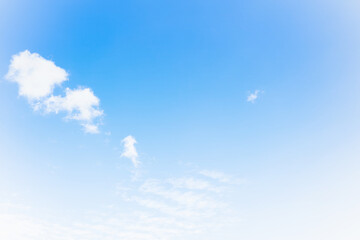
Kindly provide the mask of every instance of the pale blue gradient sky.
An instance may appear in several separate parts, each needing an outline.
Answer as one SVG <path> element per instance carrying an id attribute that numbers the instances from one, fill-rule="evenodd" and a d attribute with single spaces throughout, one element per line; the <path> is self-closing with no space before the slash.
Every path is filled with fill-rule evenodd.
<path id="1" fill-rule="evenodd" d="M 76 122 L 63 120 L 64 114 L 45 114 L 33 111 L 24 97 L 18 96 L 18 86 L 2 78 L 0 82 L 0 223 L 9 223 L 2 236 L 15 239 L 37 239 L 56 235 L 58 239 L 119 239 L 116 234 L 122 233 L 121 239 L 238 239 L 251 240 L 274 239 L 359 239 L 360 209 L 359 171 L 360 109 L 360 54 L 359 49 L 360 31 L 359 4 L 355 1 L 225 1 L 29 1 L 0 1 L 0 76 L 7 74 L 11 56 L 27 49 L 53 61 L 70 74 L 69 81 L 55 91 L 81 86 L 90 87 L 99 98 L 104 114 L 98 135 L 85 134 Z M 191 217 L 191 221 L 149 205 L 139 204 L 136 199 L 163 201 L 175 208 L 182 204 L 169 199 L 173 191 L 200 195 L 210 201 L 216 201 L 220 206 L 205 208 L 212 213 L 211 217 Z M 129 159 L 120 157 L 122 150 L 121 140 L 129 135 L 134 136 L 141 166 L 135 170 Z M 169 178 L 204 180 L 220 191 L 179 188 L 169 185 Z M 231 179 L 226 183 L 201 175 L 203 169 L 223 173 Z M 144 191 L 144 186 L 153 179 L 165 188 L 162 194 Z M 166 218 L 158 223 L 141 221 L 138 213 Z M 174 223 L 169 225 L 170 219 L 189 224 L 200 231 L 194 234 Z M 19 235 L 16 230 L 24 222 L 37 223 Z M 111 224 L 109 219 L 121 221 L 114 234 L 106 230 Z M 261 91 L 254 103 L 247 102 L 247 97 L 256 90 Z M 204 209 L 185 204 L 185 209 L 204 213 Z M 54 225 L 64 226 L 68 230 L 58 233 Z M 95 237 L 94 222 L 102 227 Z M 77 223 L 82 224 L 83 236 L 79 232 Z M 174 227 L 175 233 L 163 231 Z M 216 229 L 203 223 L 218 225 Z M 149 235 L 133 235 L 142 232 Z"/>

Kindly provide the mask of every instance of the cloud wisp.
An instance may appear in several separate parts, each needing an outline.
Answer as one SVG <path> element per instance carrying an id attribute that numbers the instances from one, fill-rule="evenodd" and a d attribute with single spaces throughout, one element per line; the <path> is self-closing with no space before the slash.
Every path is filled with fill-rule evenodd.
<path id="1" fill-rule="evenodd" d="M 118 188 L 118 194 L 124 201 L 133 206 L 135 214 L 141 208 L 141 215 L 154 220 L 142 226 L 139 230 L 149 230 L 148 235 L 154 237 L 159 237 L 159 239 L 197 239 L 203 235 L 205 240 L 209 238 L 208 233 L 220 229 L 225 226 L 234 226 L 241 220 L 231 210 L 230 204 L 226 199 L 228 194 L 232 193 L 234 189 L 230 183 L 222 183 L 212 178 L 206 182 L 196 176 L 183 176 L 176 178 L 146 178 L 138 182 L 134 182 L 135 186 L 125 188 L 123 184 Z M 167 225 L 167 228 L 160 227 L 159 232 L 154 232 L 152 229 Z"/>
<path id="2" fill-rule="evenodd" d="M 229 175 L 222 172 L 211 170 L 203 170 L 198 173 L 201 175 L 211 179 L 216 180 L 222 183 L 238 185 L 246 182 L 244 179 L 240 179 Z"/>
<path id="3" fill-rule="evenodd" d="M 89 88 L 82 88 L 72 89 L 66 88 L 65 92 L 65 96 L 53 96 L 55 87 L 60 86 L 63 82 L 68 81 L 68 73 L 63 69 L 55 65 L 55 63 L 42 57 L 36 53 L 30 53 L 28 49 L 13 56 L 12 57 L 8 72 L 5 77 L 8 80 L 17 83 L 19 87 L 19 95 L 26 98 L 34 110 L 38 111 L 40 110 L 46 113 L 55 113 L 64 112 L 67 114 L 65 119 L 78 121 L 83 127 L 85 132 L 90 133 L 97 133 L 99 132 L 97 119 L 103 115 L 103 111 L 99 107 L 100 102 L 99 98 L 94 95 L 93 91 Z"/>
<path id="4" fill-rule="evenodd" d="M 247 100 L 247 102 L 255 103 L 255 102 L 258 97 L 260 92 L 259 90 L 255 90 L 255 92 L 249 94 L 251 95 L 248 95 Z"/>
<path id="5" fill-rule="evenodd" d="M 136 150 L 135 145 L 137 142 L 135 138 L 133 136 L 129 135 L 122 140 L 123 148 L 124 146 L 123 151 L 121 155 L 121 157 L 125 157 L 131 160 L 135 168 L 136 168 L 139 166 L 140 162 L 137 158 L 138 158 L 138 154 Z"/>

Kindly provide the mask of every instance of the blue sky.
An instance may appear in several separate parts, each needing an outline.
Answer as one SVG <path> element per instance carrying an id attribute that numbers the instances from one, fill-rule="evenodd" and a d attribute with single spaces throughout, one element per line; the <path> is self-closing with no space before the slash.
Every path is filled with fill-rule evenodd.
<path id="1" fill-rule="evenodd" d="M 167 239 L 237 239 L 251 240 L 274 239 L 358 239 L 360 219 L 359 165 L 360 115 L 359 49 L 360 31 L 359 4 L 355 1 L 284 1 L 278 0 L 256 1 L 33 1 L 14 0 L 0 2 L 0 239 L 110 239 Z"/>

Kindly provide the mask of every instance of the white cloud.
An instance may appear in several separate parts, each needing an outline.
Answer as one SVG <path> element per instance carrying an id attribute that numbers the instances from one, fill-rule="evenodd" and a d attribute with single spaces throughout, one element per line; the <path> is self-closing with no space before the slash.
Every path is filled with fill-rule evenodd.
<path id="1" fill-rule="evenodd" d="M 222 190 L 218 187 L 216 187 L 211 184 L 207 181 L 202 180 L 191 177 L 185 177 L 181 178 L 171 178 L 167 181 L 176 188 L 180 188 L 194 190 L 205 190 L 210 191 L 219 192 Z"/>
<path id="2" fill-rule="evenodd" d="M 256 99 L 257 99 L 260 92 L 259 90 L 255 90 L 255 92 L 250 94 L 247 98 L 247 102 L 249 102 L 254 103 Z"/>
<path id="3" fill-rule="evenodd" d="M 224 226 L 229 226 L 240 220 L 229 207 L 229 203 L 225 199 L 226 195 L 232 193 L 234 189 L 219 188 L 219 192 L 214 193 L 211 186 L 222 186 L 223 184 L 213 179 L 206 181 L 192 177 L 188 178 L 180 177 L 181 178 L 159 179 L 150 178 L 140 182 L 135 182 L 131 188 L 120 188 L 119 193 L 123 200 L 130 204 L 135 202 L 135 209 L 140 209 L 151 221 L 149 226 L 152 230 L 149 234 L 159 237 L 159 239 L 200 239 L 202 235 L 204 239 L 209 239 L 206 235 L 211 231 Z M 170 232 L 177 233 L 173 236 L 168 232 L 161 231 L 159 235 L 154 234 L 153 228 L 159 226 L 154 222 L 156 218 L 160 225 L 167 225 L 172 231 Z M 145 228 L 137 228 L 141 231 Z M 139 221 L 143 221 L 142 217 Z"/>
<path id="4" fill-rule="evenodd" d="M 240 218 L 228 201 L 228 194 L 234 194 L 237 188 L 222 189 L 221 194 L 213 192 L 209 186 L 220 186 L 224 185 L 212 177 L 205 181 L 194 176 L 180 178 L 147 178 L 134 182 L 124 181 L 116 187 L 121 198 L 110 204 L 106 202 L 106 207 L 93 208 L 75 215 L 56 215 L 51 217 L 38 213 L 45 212 L 43 207 L 25 206 L 21 204 L 0 204 L 0 239 L 12 239 L 16 240 L 27 239 L 32 240 L 43 239 L 66 240 L 70 239 L 85 240 L 105 239 L 110 240 L 120 239 L 125 240 L 148 240 L 217 239 L 223 230 L 238 229 Z M 135 139 L 129 136 L 128 142 L 136 143 Z"/>
<path id="5" fill-rule="evenodd" d="M 87 88 L 80 88 L 73 90 L 67 88 L 65 97 L 57 96 L 52 96 L 45 100 L 43 103 L 46 112 L 53 112 L 57 113 L 61 111 L 67 112 L 66 118 L 80 121 L 86 132 L 93 133 L 98 133 L 98 126 L 93 124 L 94 119 L 98 117 L 103 115 L 103 111 L 99 109 L 99 100 L 94 94 L 91 89 Z"/>
<path id="6" fill-rule="evenodd" d="M 68 73 L 63 69 L 55 65 L 54 62 L 45 59 L 36 53 L 31 53 L 27 50 L 13 56 L 6 77 L 10 81 L 18 83 L 19 87 L 19 95 L 27 98 L 32 106 L 34 110 L 42 110 L 46 113 L 53 113 L 66 112 L 66 119 L 79 121 L 83 127 L 85 132 L 90 133 L 99 133 L 98 124 L 94 121 L 103 115 L 103 111 L 99 107 L 100 100 L 94 94 L 90 88 L 78 88 L 73 90 L 68 88 L 65 91 L 65 96 L 53 96 L 54 87 L 61 85 L 64 81 L 68 80 Z"/>
<path id="7" fill-rule="evenodd" d="M 122 152 L 121 156 L 124 157 L 129 158 L 132 162 L 134 166 L 135 167 L 139 167 L 137 166 L 141 163 L 137 160 L 138 154 L 134 145 L 137 143 L 135 139 L 135 138 L 130 135 L 121 140 L 124 146 L 123 154 Z"/>
<path id="8" fill-rule="evenodd" d="M 83 127 L 85 132 L 88 133 L 95 134 L 99 133 L 99 130 L 97 125 L 90 123 L 85 123 L 87 124 L 82 124 Z"/>
<path id="9" fill-rule="evenodd" d="M 206 170 L 202 170 L 201 172 L 200 170 L 200 174 L 207 177 L 218 180 L 219 181 L 224 183 L 228 183 L 230 181 L 230 177 L 221 172 L 215 171 Z"/>
<path id="10" fill-rule="evenodd" d="M 160 181 L 152 179 L 148 179 L 140 188 L 141 192 L 150 193 L 178 203 L 180 206 L 184 206 L 189 209 L 196 210 L 205 209 L 209 210 L 210 209 L 215 209 L 222 204 L 216 202 L 208 197 L 203 193 L 196 193 L 192 191 L 187 190 L 183 191 L 165 188 L 166 187 L 162 186 Z"/>
<path id="11" fill-rule="evenodd" d="M 203 170 L 198 173 L 204 176 L 218 181 L 222 183 L 231 184 L 240 184 L 245 183 L 247 182 L 243 179 L 236 178 L 227 174 L 223 173 L 223 172 L 207 170 Z"/>
<path id="12" fill-rule="evenodd" d="M 61 85 L 64 81 L 68 80 L 68 73 L 63 69 L 55 65 L 54 62 L 45 59 L 36 53 L 31 53 L 27 50 L 26 50 L 16 55 L 13 56 L 9 67 L 9 70 L 6 76 L 6 79 L 15 82 L 19 85 L 19 95 L 23 96 L 27 98 L 31 101 L 46 97 L 52 94 L 53 90 L 56 85 Z"/>

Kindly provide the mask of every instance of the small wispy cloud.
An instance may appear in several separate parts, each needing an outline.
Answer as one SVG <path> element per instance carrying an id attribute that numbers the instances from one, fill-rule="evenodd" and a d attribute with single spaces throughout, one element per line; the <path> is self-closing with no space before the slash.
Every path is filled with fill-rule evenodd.
<path id="1" fill-rule="evenodd" d="M 40 110 L 46 113 L 56 113 L 63 112 L 67 113 L 65 119 L 77 120 L 83 127 L 85 132 L 90 133 L 98 133 L 98 123 L 95 123 L 95 120 L 103 115 L 103 111 L 99 109 L 100 100 L 94 94 L 90 88 L 82 88 L 72 89 L 66 88 L 65 92 L 65 96 L 53 96 L 55 86 L 60 86 L 63 82 L 68 81 L 68 73 L 63 69 L 55 65 L 55 63 L 42 57 L 36 53 L 31 53 L 27 50 L 12 56 L 8 72 L 5 77 L 8 80 L 17 83 L 19 87 L 19 95 L 26 98 L 34 110 Z"/>
<path id="2" fill-rule="evenodd" d="M 230 182 L 230 177 L 227 175 L 221 172 L 215 171 L 206 170 L 202 170 L 201 172 L 200 170 L 200 174 L 207 177 L 217 180 L 223 183 L 227 183 Z"/>
<path id="3" fill-rule="evenodd" d="M 198 179 L 191 177 L 184 177 L 180 178 L 172 178 L 168 179 L 168 181 L 173 187 L 182 189 L 197 190 L 203 190 L 210 191 L 219 192 L 222 190 L 218 187 L 216 187 L 207 181 L 201 180 L 203 179 Z"/>
<path id="4" fill-rule="evenodd" d="M 249 96 L 248 94 L 247 101 L 248 102 L 254 103 L 255 101 L 258 97 L 261 92 L 260 90 L 255 90 L 252 94 L 251 92 Z"/>
<path id="5" fill-rule="evenodd" d="M 240 179 L 224 173 L 222 172 L 210 170 L 203 170 L 199 172 L 199 174 L 204 176 L 218 181 L 222 183 L 233 184 L 240 184 L 246 182 L 244 179 Z"/>
<path id="6" fill-rule="evenodd" d="M 136 150 L 135 145 L 137 143 L 135 138 L 133 136 L 129 135 L 122 140 L 123 146 L 124 147 L 121 157 L 125 157 L 130 159 L 132 162 L 135 168 L 139 166 L 140 162 L 137 158 L 138 158 L 138 154 Z"/>
<path id="7" fill-rule="evenodd" d="M 222 204 L 215 201 L 205 194 L 201 193 L 197 193 L 193 191 L 185 189 L 181 190 L 177 188 L 168 188 L 164 187 L 161 181 L 154 179 L 150 179 L 145 181 L 143 185 L 140 187 L 140 191 L 150 194 L 162 197 L 163 199 L 168 200 L 175 202 L 180 206 L 188 208 L 188 210 L 192 209 L 195 210 L 208 209 L 208 210 L 216 208 Z"/>

